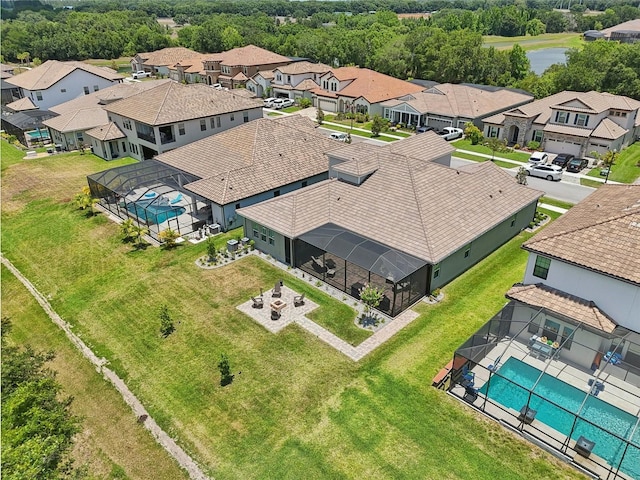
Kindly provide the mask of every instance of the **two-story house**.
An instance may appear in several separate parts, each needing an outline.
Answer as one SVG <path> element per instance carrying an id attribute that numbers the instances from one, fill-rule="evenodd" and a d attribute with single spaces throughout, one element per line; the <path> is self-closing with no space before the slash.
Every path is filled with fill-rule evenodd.
<path id="1" fill-rule="evenodd" d="M 192 50 L 184 47 L 169 47 L 155 51 L 139 53 L 134 56 L 130 62 L 131 66 L 132 72 L 143 71 L 153 75 L 160 75 L 166 77 L 169 75 L 169 68 L 175 64 L 198 56 L 198 52 Z"/>
<path id="2" fill-rule="evenodd" d="M 49 60 L 40 65 L 22 73 L 6 79 L 7 83 L 14 85 L 20 89 L 20 96 L 28 99 L 38 109 L 47 110 L 54 106 L 84 95 L 109 87 L 122 81 L 124 77 L 110 68 L 95 66 L 76 61 L 62 62 L 55 60 Z"/>
<path id="3" fill-rule="evenodd" d="M 272 90 L 272 82 L 275 76 L 273 70 L 265 70 L 257 73 L 248 80 L 245 85 L 247 90 L 252 92 L 255 95 L 259 97 L 267 97 L 271 96 Z"/>
<path id="4" fill-rule="evenodd" d="M 194 57 L 182 60 L 175 64 L 168 67 L 169 73 L 169 78 L 175 81 L 185 83 L 199 83 L 204 81 L 205 77 L 204 64 L 204 60 L 211 55 L 205 54 L 196 54 Z"/>
<path id="5" fill-rule="evenodd" d="M 183 84 L 169 81 L 140 93 L 107 105 L 104 108 L 108 114 L 109 124 L 86 132 L 91 137 L 95 153 L 107 159 L 111 148 L 110 142 L 116 142 L 116 147 L 124 145 L 128 155 L 141 160 L 150 159 L 157 155 L 211 135 L 262 117 L 263 101 L 242 95 L 237 95 L 230 91 L 218 90 L 203 84 Z"/>
<path id="6" fill-rule="evenodd" d="M 206 82 L 210 85 L 217 84 L 230 89 L 245 85 L 248 79 L 255 75 L 258 71 L 270 71 L 277 67 L 291 63 L 292 60 L 286 57 L 264 49 L 251 45 L 243 47 L 235 48 L 229 51 L 211 54 L 204 61 L 204 67 L 206 78 Z"/>
<path id="7" fill-rule="evenodd" d="M 342 112 L 367 113 L 371 115 L 378 114 L 382 116 L 383 112 L 382 102 L 410 94 L 419 92 L 423 90 L 422 86 L 408 82 L 364 68 L 354 67 L 341 67 L 329 71 L 321 75 L 318 80 L 318 87 L 312 90 L 314 105 L 327 112 Z"/>
<path id="8" fill-rule="evenodd" d="M 271 96 L 276 97 L 283 97 L 295 99 L 304 97 L 311 98 L 311 91 L 318 88 L 321 76 L 332 70 L 330 66 L 320 63 L 313 63 L 306 61 L 296 62 L 274 69 L 271 84 L 272 91 Z"/>
<path id="9" fill-rule="evenodd" d="M 511 144 L 527 145 L 531 141 L 539 142 L 542 149 L 551 153 L 568 153 L 580 157 L 591 156 L 592 151 L 602 154 L 609 150 L 619 150 L 633 142 L 640 131 L 640 118 L 638 114 L 640 102 L 624 96 L 614 95 L 604 92 L 582 92 L 564 91 L 484 119 L 485 126 L 484 133 L 486 137 L 494 137 L 506 140 Z"/>

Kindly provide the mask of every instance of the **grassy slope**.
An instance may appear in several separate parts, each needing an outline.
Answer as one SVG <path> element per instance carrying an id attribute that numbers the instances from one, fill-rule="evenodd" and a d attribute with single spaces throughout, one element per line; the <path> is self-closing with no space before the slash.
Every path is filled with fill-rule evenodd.
<path id="1" fill-rule="evenodd" d="M 53 306 L 99 354 L 106 357 L 163 426 L 212 471 L 216 478 L 385 478 L 578 478 L 578 474 L 497 426 L 478 417 L 440 391 L 430 388 L 430 379 L 449 359 L 454 349 L 502 306 L 506 289 L 522 277 L 526 254 L 519 249 L 522 236 L 445 288 L 446 300 L 437 306 L 418 305 L 421 317 L 387 344 L 357 365 L 294 325 L 273 336 L 235 309 L 236 305 L 283 275 L 254 256 L 222 269 L 201 271 L 193 262 L 204 253 L 204 245 L 187 245 L 168 252 L 153 248 L 135 252 L 117 240 L 117 228 L 103 216 L 88 218 L 65 203 L 81 185 L 87 170 L 112 166 L 86 156 L 47 168 L 36 163 L 12 165 L 3 176 L 2 244 L 6 254 L 45 294 L 51 294 Z M 177 331 L 165 341 L 159 337 L 158 306 L 166 301 L 176 322 Z M 221 389 L 216 364 L 222 351 L 229 356 L 236 378 L 232 385 Z M 26 185 L 19 182 L 24 177 L 32 179 Z"/>
<path id="2" fill-rule="evenodd" d="M 2 314 L 12 320 L 13 328 L 7 340 L 15 344 L 29 344 L 41 351 L 54 350 L 57 356 L 49 366 L 57 372 L 57 378 L 63 387 L 64 394 L 73 396 L 72 411 L 81 418 L 83 430 L 77 437 L 73 456 L 76 467 L 86 466 L 91 478 L 170 479 L 184 479 L 189 478 L 156 442 L 148 431 L 137 422 L 130 409 L 111 385 L 105 381 L 71 344 L 61 330 L 53 324 L 39 305 L 17 279 L 2 266 Z"/>
<path id="3" fill-rule="evenodd" d="M 640 142 L 636 142 L 621 151 L 617 161 L 612 168 L 609 176 L 609 180 L 625 183 L 633 183 L 640 175 Z M 589 171 L 588 175 L 594 177 L 603 179 L 604 177 L 600 176 L 600 168 L 594 168 Z"/>
<path id="4" fill-rule="evenodd" d="M 483 44 L 486 46 L 493 46 L 499 50 L 508 49 L 512 48 L 513 44 L 517 43 L 527 51 L 548 48 L 562 47 L 567 48 L 580 48 L 582 44 L 581 34 L 573 32 L 564 33 L 546 34 L 533 37 L 529 36 L 512 37 L 492 36 L 483 36 Z"/>

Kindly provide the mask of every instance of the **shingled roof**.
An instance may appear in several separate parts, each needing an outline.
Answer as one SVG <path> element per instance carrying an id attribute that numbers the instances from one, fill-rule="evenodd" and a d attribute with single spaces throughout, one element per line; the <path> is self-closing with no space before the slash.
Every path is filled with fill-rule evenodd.
<path id="1" fill-rule="evenodd" d="M 640 286 L 640 185 L 614 185 L 608 184 L 601 187 L 539 233 L 523 244 L 524 249 L 589 269 Z"/>
<path id="2" fill-rule="evenodd" d="M 49 60 L 36 67 L 7 79 L 7 82 L 30 91 L 41 90 L 46 90 L 56 83 L 76 70 L 81 70 L 106 79 L 115 82 L 123 79 L 124 77 L 108 67 L 99 67 L 76 61 L 61 62 L 56 60 Z"/>
<path id="3" fill-rule="evenodd" d="M 235 95 L 233 91 L 218 90 L 203 84 L 183 84 L 175 82 L 167 82 L 156 87 L 106 106 L 104 110 L 150 125 L 161 125 L 233 112 L 253 109 L 263 106 L 263 102 L 259 99 L 251 99 L 241 95 Z"/>
<path id="4" fill-rule="evenodd" d="M 329 171 L 325 152 L 340 147 L 338 142 L 318 133 L 311 119 L 297 115 L 274 119 L 265 118 L 256 120 L 189 144 L 158 156 L 156 160 L 201 178 L 195 182 L 185 185 L 186 189 L 222 205 L 230 203 Z"/>
<path id="5" fill-rule="evenodd" d="M 433 264 L 437 263 L 538 199 L 543 193 L 518 184 L 512 177 L 490 162 L 483 163 L 472 172 L 453 169 L 433 162 L 446 149 L 429 147 L 435 142 L 447 143 L 428 132 L 414 137 L 413 142 L 424 142 L 424 148 L 420 149 L 414 144 L 406 150 L 399 145 L 403 140 L 394 144 L 378 147 L 350 144 L 330 154 L 341 158 L 349 156 L 351 160 L 338 166 L 343 170 L 364 173 L 375 170 L 360 186 L 336 179 L 331 179 L 261 203 L 240 209 L 239 214 L 267 226 L 292 239 L 329 222 L 407 253 Z"/>

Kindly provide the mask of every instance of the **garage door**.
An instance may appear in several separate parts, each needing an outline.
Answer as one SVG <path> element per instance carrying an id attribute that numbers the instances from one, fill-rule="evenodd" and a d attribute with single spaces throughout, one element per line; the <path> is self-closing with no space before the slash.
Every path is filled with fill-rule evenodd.
<path id="1" fill-rule="evenodd" d="M 320 99 L 320 108 L 324 111 L 332 112 L 336 112 L 337 111 L 336 106 L 336 102 L 334 101 L 330 101 L 322 99 Z"/>
<path id="2" fill-rule="evenodd" d="M 545 142 L 545 151 L 558 154 L 563 153 L 571 154 L 577 157 L 580 157 L 581 144 L 573 142 L 553 139 L 547 139 Z"/>
<path id="3" fill-rule="evenodd" d="M 445 127 L 451 127 L 453 123 L 449 120 L 440 119 L 434 118 L 429 118 L 428 121 L 428 126 L 432 126 L 433 127 L 437 130 L 441 130 Z"/>

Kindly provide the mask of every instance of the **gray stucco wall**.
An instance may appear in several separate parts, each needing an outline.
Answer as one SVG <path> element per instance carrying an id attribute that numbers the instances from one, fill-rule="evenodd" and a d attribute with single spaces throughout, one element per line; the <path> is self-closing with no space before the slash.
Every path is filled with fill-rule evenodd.
<path id="1" fill-rule="evenodd" d="M 467 249 L 466 245 L 449 256 L 444 260 L 439 263 L 440 267 L 440 272 L 438 278 L 433 278 L 433 268 L 430 289 L 432 291 L 446 284 L 477 263 L 519 233 L 522 229 L 526 228 L 533 218 L 536 210 L 537 202 L 534 202 L 515 214 L 515 222 L 512 227 L 511 224 L 513 217 L 508 218 L 470 243 L 469 255 L 465 258 L 465 253 Z"/>
<path id="2" fill-rule="evenodd" d="M 273 235 L 274 245 L 269 244 L 269 237 L 268 226 L 267 229 L 267 240 L 262 240 L 262 229 L 263 225 L 260 225 L 258 237 L 254 235 L 253 228 L 253 222 L 250 220 L 239 216 L 240 220 L 239 224 L 244 224 L 244 235 L 255 242 L 254 248 L 262 252 L 265 252 L 281 262 L 285 263 L 285 241 L 289 241 L 284 236 L 277 232 L 272 231 Z"/>

